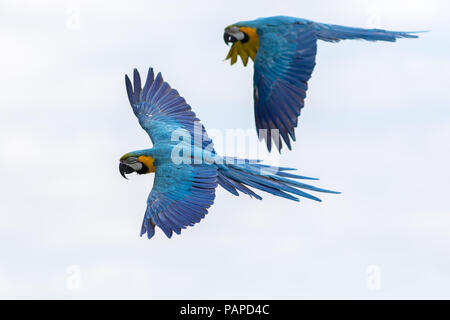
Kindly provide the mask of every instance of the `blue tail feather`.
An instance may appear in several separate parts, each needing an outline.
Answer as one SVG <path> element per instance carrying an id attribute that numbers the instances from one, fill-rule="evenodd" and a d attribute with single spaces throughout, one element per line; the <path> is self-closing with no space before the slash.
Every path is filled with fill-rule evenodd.
<path id="1" fill-rule="evenodd" d="M 402 32 L 396 31 L 391 31 L 380 29 L 369 29 L 349 27 L 344 26 L 320 23 L 315 23 L 316 32 L 317 38 L 325 41 L 332 42 L 339 42 L 340 40 L 353 39 L 360 39 L 368 41 L 385 41 L 394 42 L 400 38 L 418 38 L 417 34 L 422 33 L 427 31 Z"/>
<path id="2" fill-rule="evenodd" d="M 322 201 L 317 197 L 302 190 L 307 190 L 316 192 L 340 194 L 338 192 L 320 188 L 314 186 L 299 182 L 293 179 L 301 179 L 318 180 L 314 178 L 310 178 L 284 172 L 284 170 L 293 170 L 290 168 L 283 168 L 273 167 L 257 163 L 251 163 L 247 160 L 238 160 L 233 163 L 228 163 L 218 166 L 218 183 L 226 190 L 235 195 L 239 195 L 239 191 L 252 197 L 262 199 L 260 196 L 246 186 L 259 190 L 281 197 L 296 201 L 300 201 L 297 196 L 312 199 L 310 200 Z"/>

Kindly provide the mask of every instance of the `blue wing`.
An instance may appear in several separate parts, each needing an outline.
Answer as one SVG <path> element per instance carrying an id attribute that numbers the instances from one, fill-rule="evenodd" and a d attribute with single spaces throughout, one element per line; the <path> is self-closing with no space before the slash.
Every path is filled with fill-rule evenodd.
<path id="1" fill-rule="evenodd" d="M 290 139 L 295 140 L 295 134 L 294 129 L 297 125 L 297 119 L 303 107 L 307 89 L 307 82 L 310 78 L 315 66 L 316 45 L 317 39 L 332 42 L 348 39 L 360 39 L 370 41 L 395 41 L 399 38 L 417 38 L 416 32 L 401 32 L 376 29 L 366 29 L 319 23 L 304 19 L 284 16 L 277 16 L 242 22 L 237 24 L 258 28 L 259 48 L 255 59 L 254 88 L 255 119 L 259 137 L 266 140 L 269 152 L 273 141 L 278 149 L 282 149 L 282 140 L 291 149 Z M 279 136 L 272 136 L 270 129 L 279 129 Z"/>
<path id="2" fill-rule="evenodd" d="M 304 105 L 304 101 L 308 87 L 307 82 L 310 78 L 315 66 L 315 58 L 317 50 L 317 38 L 312 24 L 298 24 L 284 24 L 280 26 L 267 25 L 259 30 L 260 43 L 254 66 L 254 109 L 256 126 L 260 139 L 265 139 L 270 152 L 273 140 L 278 150 L 282 149 L 282 139 L 291 150 L 290 138 L 295 141 L 295 131 L 300 113 Z M 278 129 L 279 135 L 273 135 L 272 129 Z"/>
<path id="3" fill-rule="evenodd" d="M 163 80 L 161 73 L 154 77 L 154 73 L 152 67 L 149 70 L 144 88 L 141 88 L 141 79 L 138 71 L 134 68 L 133 83 L 133 87 L 128 76 L 126 74 L 125 79 L 128 97 L 134 113 L 137 117 L 141 126 L 149 135 L 154 145 L 171 141 L 173 132 L 179 129 L 184 129 L 190 134 L 192 142 L 196 142 L 204 148 L 213 148 L 212 141 L 207 135 L 203 126 L 183 97 L 180 96 L 177 90 L 171 88 L 169 84 Z"/>
<path id="4" fill-rule="evenodd" d="M 155 167 L 155 180 L 147 201 L 147 207 L 141 230 L 141 236 L 146 233 L 149 239 L 155 234 L 155 226 L 160 227 L 169 238 L 173 232 L 180 234 L 180 230 L 199 222 L 207 213 L 207 209 L 213 204 L 217 185 L 217 168 L 206 164 L 177 164 L 170 160 L 170 156 L 158 158 Z M 184 99 L 164 81 L 160 72 L 155 79 L 153 69 L 149 68 L 146 84 L 141 88 L 141 80 L 138 71 L 134 69 L 133 86 L 127 75 L 125 79 L 128 97 L 133 110 L 138 119 L 140 124 L 150 137 L 154 145 L 173 147 L 172 140 L 172 135 L 175 130 L 182 129 L 189 133 L 193 142 L 200 141 L 202 149 L 212 147 L 212 141 L 206 134 L 204 127 L 200 124 L 199 120 Z"/>
<path id="5" fill-rule="evenodd" d="M 185 165 L 187 164 L 176 165 L 170 162 L 156 166 L 155 178 L 153 188 L 149 195 L 147 203 L 147 207 L 141 230 L 141 236 L 146 233 L 149 239 L 155 234 L 155 225 L 162 229 L 166 236 L 170 238 L 173 232 L 180 234 L 180 230 L 199 222 L 207 213 L 207 209 L 213 204 L 215 197 L 215 189 L 217 186 L 217 168 L 207 165 Z"/>

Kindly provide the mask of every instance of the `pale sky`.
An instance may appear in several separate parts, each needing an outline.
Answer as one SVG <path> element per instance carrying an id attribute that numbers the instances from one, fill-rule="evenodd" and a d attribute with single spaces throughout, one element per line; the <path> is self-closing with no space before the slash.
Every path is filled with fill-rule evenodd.
<path id="1" fill-rule="evenodd" d="M 450 91 L 447 85 L 450 72 L 448 0 L 387 1 L 352 0 L 332 1 L 123 1 L 5 1 L 0 2 L 0 91 L 0 244 L 0 298 L 83 298 L 264 299 L 357 298 L 361 299 L 400 298 L 450 298 L 450 169 Z M 263 202 L 244 196 L 236 197 L 218 188 L 216 200 L 207 217 L 199 224 L 168 240 L 159 229 L 153 239 L 139 238 L 139 230 L 154 176 L 131 176 L 128 182 L 118 173 L 118 158 L 129 151 L 152 146 L 129 108 L 123 77 L 136 66 L 143 74 L 150 65 L 163 73 L 165 79 L 184 96 L 208 130 L 254 129 L 252 93 L 252 63 L 247 68 L 224 61 L 228 49 L 222 41 L 223 28 L 233 22 L 281 14 L 301 17 L 317 21 L 359 27 L 377 27 L 401 31 L 432 30 L 417 39 L 386 43 L 347 41 L 336 44 L 319 42 L 317 62 L 292 151 L 282 152 L 281 165 L 299 168 L 300 173 L 321 178 L 317 185 L 342 191 L 341 195 L 324 195 L 322 204 L 307 200 L 297 203 L 263 194 Z"/>

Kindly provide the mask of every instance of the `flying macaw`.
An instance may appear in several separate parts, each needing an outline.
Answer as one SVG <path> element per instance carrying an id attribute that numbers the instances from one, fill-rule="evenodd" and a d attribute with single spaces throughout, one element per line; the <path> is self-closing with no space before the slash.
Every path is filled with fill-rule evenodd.
<path id="1" fill-rule="evenodd" d="M 303 107 L 309 80 L 315 66 L 315 58 L 317 50 L 317 39 L 329 42 L 338 42 L 345 39 L 361 39 L 369 41 L 387 41 L 394 42 L 399 38 L 417 38 L 416 32 L 399 32 L 376 29 L 366 29 L 319 23 L 305 19 L 285 16 L 276 16 L 247 21 L 239 22 L 226 27 L 223 36 L 226 44 L 233 43 L 226 58 L 231 60 L 231 65 L 236 63 L 238 54 L 246 67 L 249 57 L 254 61 L 254 86 L 253 90 L 255 119 L 257 132 L 260 140 L 265 139 L 269 151 L 271 151 L 273 140 L 277 149 L 281 151 L 283 139 L 289 149 L 291 149 L 291 139 L 295 141 L 295 129 L 297 125 L 299 116 Z"/>
<path id="2" fill-rule="evenodd" d="M 146 234 L 149 239 L 155 234 L 156 225 L 170 238 L 173 232 L 180 234 L 180 230 L 199 222 L 206 215 L 215 198 L 215 190 L 218 185 L 236 196 L 241 192 L 257 199 L 263 199 L 248 187 L 254 188 L 290 200 L 299 201 L 298 196 L 320 201 L 317 197 L 301 190 L 330 193 L 336 192 L 319 188 L 294 180 L 298 179 L 317 180 L 287 172 L 294 169 L 264 165 L 257 161 L 243 160 L 218 156 L 214 150 L 212 141 L 191 108 L 181 96 L 164 81 L 160 72 L 154 77 L 154 69 L 150 68 L 143 89 L 138 71 L 134 69 L 133 86 L 128 76 L 124 76 L 128 97 L 134 113 L 138 119 L 141 126 L 148 134 L 153 144 L 153 148 L 126 153 L 120 159 L 119 170 L 123 177 L 133 172 L 140 174 L 155 173 L 153 188 L 148 197 L 146 210 L 141 229 L 141 236 Z"/>

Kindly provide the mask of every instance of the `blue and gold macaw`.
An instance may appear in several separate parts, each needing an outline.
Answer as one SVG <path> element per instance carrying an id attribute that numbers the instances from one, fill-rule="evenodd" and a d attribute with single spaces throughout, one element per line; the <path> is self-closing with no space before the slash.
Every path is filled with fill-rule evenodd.
<path id="1" fill-rule="evenodd" d="M 272 147 L 272 139 L 279 152 L 282 147 L 282 139 L 291 150 L 291 139 L 295 142 L 295 129 L 297 125 L 299 116 L 303 107 L 309 80 L 315 66 L 315 58 L 317 50 L 317 40 L 322 40 L 330 42 L 338 42 L 345 39 L 361 39 L 369 41 L 389 41 L 394 42 L 399 38 L 417 38 L 416 32 L 396 32 L 377 29 L 366 29 L 319 23 L 305 19 L 283 16 L 276 16 L 248 21 L 239 22 L 225 28 L 224 37 L 225 44 L 234 43 L 225 59 L 231 59 L 231 65 L 236 63 L 238 54 L 241 57 L 243 64 L 247 65 L 249 57 L 254 61 L 254 107 L 256 127 L 260 140 L 265 139 L 269 152 Z"/>
<path id="2" fill-rule="evenodd" d="M 125 77 L 126 87 L 130 104 L 142 128 L 149 134 L 154 148 L 129 152 L 120 158 L 119 170 L 123 177 L 133 172 L 140 174 L 155 173 L 153 188 L 148 196 L 147 207 L 141 229 L 141 236 L 146 233 L 149 239 L 154 235 L 156 225 L 170 238 L 173 232 L 180 234 L 180 230 L 199 222 L 206 215 L 215 198 L 215 190 L 218 185 L 236 196 L 241 192 L 257 199 L 263 199 L 249 187 L 291 200 L 299 201 L 298 196 L 320 201 L 317 197 L 301 190 L 330 193 L 338 193 L 302 183 L 294 179 L 315 179 L 293 174 L 287 171 L 294 169 L 272 167 L 253 161 L 222 157 L 215 153 L 212 141 L 207 135 L 205 129 L 184 99 L 163 80 L 161 73 L 154 77 L 153 69 L 150 68 L 143 89 L 138 71 L 134 69 L 133 86 L 128 76 Z"/>

